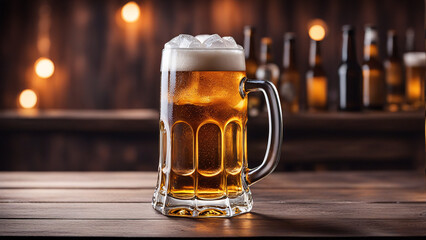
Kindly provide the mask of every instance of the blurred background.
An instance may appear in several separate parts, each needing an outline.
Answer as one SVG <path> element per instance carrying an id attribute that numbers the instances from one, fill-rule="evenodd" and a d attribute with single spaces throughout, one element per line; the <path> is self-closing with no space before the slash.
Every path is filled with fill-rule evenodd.
<path id="1" fill-rule="evenodd" d="M 375 25 L 378 33 L 378 49 L 381 62 L 388 58 L 387 47 L 388 30 L 395 30 L 400 60 L 406 52 L 425 52 L 425 8 L 423 0 L 372 0 L 352 1 L 330 0 L 254 0 L 156 1 L 152 0 L 124 1 L 79 0 L 75 1 L 17 0 L 1 0 L 0 8 L 0 170 L 100 171 L 105 170 L 158 170 L 158 122 L 161 51 L 165 42 L 182 33 L 194 35 L 217 33 L 222 36 L 231 36 L 244 47 L 244 29 L 248 24 L 256 29 L 251 40 L 258 61 L 261 54 L 261 37 L 271 37 L 270 61 L 282 69 L 285 32 L 293 32 L 295 60 L 300 77 L 299 110 L 294 112 L 285 111 L 285 122 L 283 156 L 277 170 L 363 170 L 424 169 L 425 150 L 424 107 L 395 110 L 344 112 L 338 112 L 339 86 L 338 68 L 341 62 L 342 40 L 342 26 L 348 24 L 354 25 L 357 58 L 360 65 L 363 57 L 364 27 L 368 24 Z M 327 81 L 327 106 L 321 111 L 310 111 L 308 107 L 305 75 L 309 69 L 309 55 L 311 40 L 308 33 L 314 22 L 324 28 L 324 37 L 320 39 L 322 64 Z M 248 154 L 249 166 L 256 166 L 261 161 L 266 148 L 267 134 L 267 114 L 261 111 L 258 115 L 251 117 L 248 128 Z"/>

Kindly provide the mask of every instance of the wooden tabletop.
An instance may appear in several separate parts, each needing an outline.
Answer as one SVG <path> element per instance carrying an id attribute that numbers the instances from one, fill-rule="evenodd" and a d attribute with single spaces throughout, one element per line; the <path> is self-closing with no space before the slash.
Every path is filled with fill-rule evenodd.
<path id="1" fill-rule="evenodd" d="M 251 213 L 241 215 L 233 218 L 197 219 L 166 217 L 153 210 L 151 201 L 157 173 L 151 172 L 0 172 L 0 236 L 66 236 L 149 237 L 204 237 L 275 236 L 426 236 L 426 205 L 425 176 L 421 172 L 397 172 L 321 172 L 275 173 L 251 187 L 254 200 L 254 207 Z"/>

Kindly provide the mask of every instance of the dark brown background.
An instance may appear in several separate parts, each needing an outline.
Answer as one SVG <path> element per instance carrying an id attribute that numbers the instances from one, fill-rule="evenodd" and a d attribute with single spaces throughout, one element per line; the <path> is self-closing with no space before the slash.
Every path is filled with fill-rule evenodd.
<path id="1" fill-rule="evenodd" d="M 424 50 L 424 2 L 420 0 L 366 0 L 354 1 L 332 0 L 291 0 L 285 1 L 265 0 L 251 0 L 157 1 L 151 0 L 135 1 L 141 6 L 141 18 L 137 24 L 125 24 L 118 15 L 121 8 L 127 1 L 80 0 L 76 1 L 4 0 L 0 2 L 0 49 L 1 53 L 0 66 L 0 108 L 16 108 L 16 97 L 22 89 L 31 88 L 39 92 L 39 108 L 107 109 L 126 108 L 159 108 L 159 66 L 163 44 L 173 37 L 181 33 L 195 34 L 212 33 L 233 36 L 241 45 L 243 40 L 243 26 L 249 24 L 256 26 L 258 30 L 256 46 L 263 35 L 273 37 L 275 63 L 282 65 L 282 35 L 288 31 L 295 31 L 297 38 L 297 55 L 298 65 L 302 74 L 306 73 L 308 62 L 309 39 L 307 33 L 307 25 L 312 19 L 321 18 L 328 24 L 328 33 L 322 44 L 322 51 L 325 69 L 329 76 L 330 103 L 334 108 L 337 98 L 337 69 L 340 57 L 341 33 L 341 25 L 352 24 L 357 28 L 358 59 L 361 60 L 363 33 L 363 26 L 370 23 L 378 26 L 381 43 L 380 47 L 382 58 L 385 53 L 386 31 L 392 28 L 398 30 L 400 50 L 404 48 L 406 28 L 415 28 L 417 50 Z M 33 64 L 40 55 L 37 49 L 37 32 L 39 9 L 42 3 L 49 3 L 51 10 L 51 40 L 50 57 L 56 65 L 55 73 L 50 79 L 44 80 L 36 78 L 33 69 Z"/>
<path id="2" fill-rule="evenodd" d="M 409 28 L 414 28 L 416 36 L 415 43 L 416 50 L 424 51 L 424 2 L 420 0 L 361 0 L 357 1 L 331 0 L 290 0 L 286 1 L 258 0 L 239 1 L 235 0 L 173 1 L 148 0 L 136 1 L 141 8 L 141 18 L 136 24 L 125 24 L 119 15 L 121 8 L 127 1 L 80 0 L 76 1 L 0 0 L 0 110 L 0 170 L 156 170 L 158 160 L 158 116 L 141 122 L 120 118 L 109 120 L 96 117 L 78 121 L 74 118 L 85 114 L 77 111 L 74 116 L 60 117 L 53 120 L 47 119 L 41 114 L 32 119 L 4 112 L 9 109 L 17 109 L 17 95 L 25 88 L 35 89 L 39 96 L 38 108 L 42 110 L 61 109 L 107 109 L 110 116 L 115 116 L 114 109 L 140 108 L 158 109 L 159 104 L 160 68 L 161 50 L 165 42 L 181 33 L 195 34 L 212 33 L 233 36 L 240 45 L 243 40 L 243 26 L 249 24 L 257 27 L 257 50 L 261 36 L 271 36 L 274 41 L 274 57 L 277 64 L 282 65 L 282 35 L 288 31 L 295 31 L 297 38 L 297 62 L 302 76 L 307 71 L 308 63 L 309 39 L 307 33 L 307 25 L 312 19 L 321 18 L 328 24 L 328 33 L 321 46 L 325 69 L 329 78 L 329 98 L 332 112 L 320 114 L 304 113 L 285 117 L 284 140 L 282 160 L 278 166 L 278 170 L 349 170 L 424 169 L 424 113 L 367 113 L 341 114 L 334 112 L 337 98 L 337 68 L 340 60 L 341 26 L 345 24 L 356 25 L 358 60 L 362 57 L 363 26 L 370 23 L 378 25 L 381 57 L 385 57 L 385 43 L 387 29 L 395 28 L 399 36 L 398 44 L 402 54 L 405 43 L 405 31 Z M 50 51 L 48 56 L 55 62 L 56 71 L 50 79 L 39 79 L 34 72 L 33 64 L 41 55 L 37 48 L 38 27 L 40 7 L 44 4 L 50 5 Z M 258 166 L 266 147 L 267 120 L 263 117 L 249 121 L 249 167 Z"/>

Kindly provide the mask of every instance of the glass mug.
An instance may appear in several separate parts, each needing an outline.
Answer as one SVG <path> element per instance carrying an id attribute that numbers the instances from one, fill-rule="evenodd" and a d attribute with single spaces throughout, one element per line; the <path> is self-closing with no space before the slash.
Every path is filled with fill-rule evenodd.
<path id="1" fill-rule="evenodd" d="M 406 82 L 405 91 L 406 105 L 404 108 L 407 110 L 417 110 L 425 107 L 424 103 L 425 89 L 425 81 L 426 59 L 426 53 L 422 52 L 408 52 L 404 54 L 404 60 L 406 76 L 405 84 Z"/>
<path id="2" fill-rule="evenodd" d="M 281 108 L 277 90 L 270 81 L 246 79 L 244 51 L 240 48 L 164 48 L 162 54 L 161 80 L 160 127 L 160 153 L 157 183 L 152 202 L 153 208 L 167 216 L 198 217 L 229 217 L 248 212 L 252 209 L 253 202 L 249 186 L 253 184 L 273 171 L 278 163 L 281 150 L 283 126 Z M 247 93 L 261 91 L 265 95 L 269 117 L 269 138 L 265 157 L 261 165 L 253 169 L 248 169 L 246 147 L 247 149 Z"/>

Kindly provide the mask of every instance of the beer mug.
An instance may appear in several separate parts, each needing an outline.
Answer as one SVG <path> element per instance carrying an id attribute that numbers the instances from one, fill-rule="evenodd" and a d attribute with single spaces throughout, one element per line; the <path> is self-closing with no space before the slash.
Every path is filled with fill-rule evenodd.
<path id="1" fill-rule="evenodd" d="M 166 44 L 162 52 L 161 75 L 160 136 L 159 164 L 157 184 L 152 203 L 154 209 L 168 216 L 197 217 L 229 217 L 248 212 L 252 209 L 253 201 L 249 187 L 273 171 L 279 161 L 283 132 L 281 108 L 277 90 L 270 81 L 246 79 L 244 50 L 230 37 L 221 38 L 216 34 L 196 36 L 180 35 Z M 247 93 L 261 91 L 265 95 L 269 117 L 269 138 L 265 157 L 261 165 L 252 169 L 247 168 Z"/>
<path id="2" fill-rule="evenodd" d="M 426 54 L 423 52 L 409 52 L 404 54 L 404 62 L 406 70 L 406 90 L 405 94 L 406 100 L 406 105 L 404 108 L 407 110 L 416 110 L 424 107 L 425 85 L 424 87 L 425 81 L 426 59 Z"/>

